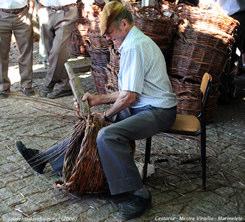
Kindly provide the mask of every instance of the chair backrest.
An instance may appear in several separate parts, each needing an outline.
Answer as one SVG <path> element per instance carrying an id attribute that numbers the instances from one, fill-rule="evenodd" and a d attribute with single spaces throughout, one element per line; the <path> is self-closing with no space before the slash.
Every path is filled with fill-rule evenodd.
<path id="1" fill-rule="evenodd" d="M 206 102 L 210 92 L 211 83 L 212 81 L 212 77 L 209 73 L 205 73 L 202 78 L 202 83 L 201 81 L 200 89 L 202 96 L 202 106 L 204 107 L 206 104 Z"/>

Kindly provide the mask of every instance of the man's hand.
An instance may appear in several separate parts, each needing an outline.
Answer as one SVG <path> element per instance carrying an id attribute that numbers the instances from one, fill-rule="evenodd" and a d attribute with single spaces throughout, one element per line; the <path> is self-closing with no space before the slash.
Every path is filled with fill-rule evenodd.
<path id="1" fill-rule="evenodd" d="M 101 121 L 104 121 L 104 114 L 99 112 L 95 112 L 91 114 L 96 118 L 97 118 Z"/>
<path id="2" fill-rule="evenodd" d="M 89 93 L 87 92 L 83 95 L 82 100 L 83 102 L 87 101 L 89 106 L 91 107 L 97 105 L 97 96 Z"/>

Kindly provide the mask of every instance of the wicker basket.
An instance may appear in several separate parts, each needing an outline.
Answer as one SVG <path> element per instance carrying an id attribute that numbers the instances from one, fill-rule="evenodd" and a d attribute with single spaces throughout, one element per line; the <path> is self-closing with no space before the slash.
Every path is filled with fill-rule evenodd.
<path id="1" fill-rule="evenodd" d="M 190 19 L 194 24 L 190 24 L 187 20 L 179 26 L 179 34 L 180 38 L 176 39 L 173 46 L 171 62 L 169 68 L 169 74 L 177 78 L 181 78 L 183 77 L 191 79 L 194 83 L 200 83 L 202 78 L 203 73 L 208 72 L 213 74 L 214 81 L 219 81 L 220 76 L 223 72 L 226 64 L 228 60 L 230 52 L 235 40 L 233 36 L 224 32 L 224 31 L 220 29 L 218 25 L 215 24 L 215 20 L 211 23 L 207 23 L 206 17 L 200 14 L 199 21 L 192 18 L 192 14 L 191 13 L 187 19 Z M 210 16 L 210 13 L 206 12 L 207 16 Z M 197 13 L 195 10 L 194 14 L 194 18 Z M 188 6 L 187 8 L 193 8 Z M 203 19 L 201 15 L 204 17 Z"/>
<path id="2" fill-rule="evenodd" d="M 78 121 L 76 125 L 69 144 L 65 157 L 63 170 L 64 180 L 64 188 L 71 192 L 76 192 L 82 195 L 86 193 L 96 193 L 105 191 L 108 189 L 98 153 L 97 149 L 96 140 L 97 135 L 99 130 L 107 124 L 104 121 L 100 120 L 94 116 L 88 114 L 88 116 Z"/>
<path id="3" fill-rule="evenodd" d="M 197 115 L 200 113 L 201 107 L 201 99 L 200 88 L 200 84 L 192 83 L 187 81 L 183 79 L 179 79 L 171 77 L 170 79 L 173 87 L 173 89 L 176 94 L 178 103 L 177 106 L 177 112 L 183 114 L 188 114 Z M 218 83 L 214 83 L 213 85 L 212 83 L 212 91 L 211 96 L 210 94 L 206 107 L 207 117 L 208 121 L 212 119 L 217 108 L 217 102 L 219 95 L 218 89 L 219 85 Z"/>
<path id="4" fill-rule="evenodd" d="M 107 71 L 106 67 L 97 66 L 92 64 L 91 69 L 92 69 L 92 73 L 91 71 L 94 80 L 97 92 L 101 94 L 105 94 L 106 92 L 107 76 Z"/>
<path id="5" fill-rule="evenodd" d="M 106 90 L 108 93 L 113 92 L 118 90 L 118 80 L 119 64 L 120 56 L 117 50 L 115 49 L 114 49 L 113 45 L 109 47 L 110 55 L 110 61 L 108 65 L 107 66 L 107 78 L 108 80 L 106 86 Z"/>
<path id="6" fill-rule="evenodd" d="M 210 46 L 212 38 L 210 35 L 210 41 L 205 42 L 208 44 L 193 42 L 187 42 L 183 39 L 176 40 L 173 48 L 170 66 L 169 67 L 169 75 L 179 78 L 185 78 L 196 83 L 200 83 L 202 79 L 203 73 L 208 72 L 213 74 L 214 81 L 219 81 L 220 74 L 222 73 L 228 60 L 228 55 L 230 51 L 229 47 L 225 46 L 217 48 L 218 45 L 215 47 Z M 201 32 L 200 35 L 204 35 Z M 207 38 L 208 41 L 208 35 Z"/>
<path id="7" fill-rule="evenodd" d="M 70 41 L 71 49 L 71 53 L 73 56 L 77 56 L 81 55 L 88 56 L 88 55 L 85 44 L 86 44 L 88 27 L 89 27 L 89 22 L 87 19 L 83 18 L 79 18 L 76 22 L 74 26 L 74 28 L 71 34 Z"/>
<path id="8" fill-rule="evenodd" d="M 188 19 L 188 20 L 191 24 L 195 24 L 200 21 L 207 23 L 207 24 L 216 26 L 217 30 L 220 30 L 230 35 L 233 35 L 234 31 L 236 30 L 239 23 L 239 22 L 231 17 L 226 15 L 220 10 L 214 7 L 215 8 L 210 8 L 204 9 L 206 8 L 192 7 L 191 6 L 184 4 L 180 4 L 178 8 L 176 8 L 176 13 L 178 14 L 179 18 L 183 20 Z"/>
<path id="9" fill-rule="evenodd" d="M 139 8 L 141 9 L 134 8 L 133 14 L 135 18 L 135 25 L 142 31 L 156 42 L 160 48 L 168 48 L 171 43 L 173 39 L 173 37 L 177 30 L 177 25 L 175 21 L 172 17 L 164 16 L 160 9 L 152 6 L 146 6 L 148 7 Z"/>
<path id="10" fill-rule="evenodd" d="M 110 54 L 108 48 L 95 48 L 97 49 L 90 47 L 89 48 L 87 44 L 87 50 L 91 58 L 92 64 L 96 65 L 97 66 L 106 67 L 106 66 L 108 63 L 110 58 Z"/>

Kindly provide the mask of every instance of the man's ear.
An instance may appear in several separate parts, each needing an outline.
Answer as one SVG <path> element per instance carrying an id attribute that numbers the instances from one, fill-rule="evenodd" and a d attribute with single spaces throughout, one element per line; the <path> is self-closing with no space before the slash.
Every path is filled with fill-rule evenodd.
<path id="1" fill-rule="evenodd" d="M 120 23 L 121 27 L 119 27 L 123 30 L 127 30 L 129 26 L 129 24 L 127 20 L 126 19 L 122 19 L 121 21 L 121 25 Z"/>

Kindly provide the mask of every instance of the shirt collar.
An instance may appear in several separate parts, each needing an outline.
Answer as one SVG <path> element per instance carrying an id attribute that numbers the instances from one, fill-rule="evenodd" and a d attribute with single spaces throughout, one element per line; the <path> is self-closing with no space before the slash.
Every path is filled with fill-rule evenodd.
<path id="1" fill-rule="evenodd" d="M 131 37 L 135 35 L 135 32 L 136 34 L 138 30 L 137 27 L 133 26 L 127 34 L 121 45 L 118 50 L 120 51 L 118 52 L 121 52 L 124 46 L 127 45 L 131 38 Z"/>

